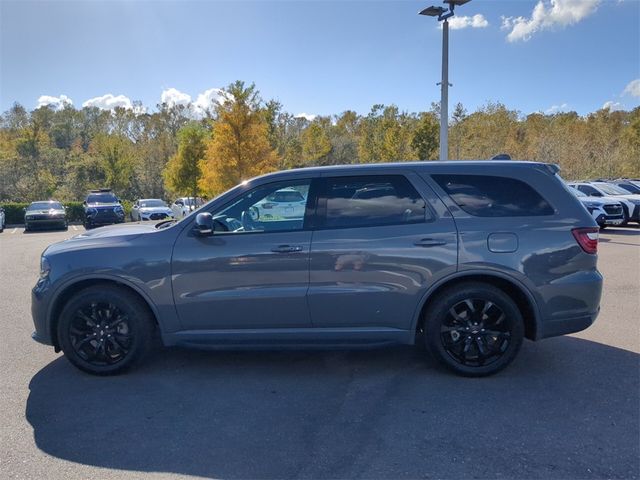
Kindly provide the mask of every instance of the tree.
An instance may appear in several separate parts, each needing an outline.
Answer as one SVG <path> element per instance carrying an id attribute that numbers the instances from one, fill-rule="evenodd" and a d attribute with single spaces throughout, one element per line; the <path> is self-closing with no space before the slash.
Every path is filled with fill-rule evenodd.
<path id="1" fill-rule="evenodd" d="M 128 196 L 130 199 L 134 196 L 130 190 L 132 185 L 131 180 L 134 169 L 135 159 L 133 153 L 133 146 L 130 140 L 122 136 L 116 135 L 99 134 L 94 139 L 90 147 L 90 153 L 99 159 L 99 164 L 104 174 L 104 181 L 106 186 L 114 190 L 120 195 Z"/>
<path id="2" fill-rule="evenodd" d="M 436 159 L 439 151 L 439 122 L 435 115 L 430 112 L 422 114 L 418 125 L 414 133 L 411 144 L 420 160 L 432 160 Z"/>
<path id="3" fill-rule="evenodd" d="M 178 151 L 168 162 L 163 174 L 167 189 L 175 193 L 180 194 L 186 193 L 194 197 L 199 196 L 199 183 L 202 177 L 201 163 L 205 156 L 206 150 L 206 142 L 209 132 L 202 126 L 196 122 L 192 122 L 181 128 L 178 132 Z"/>
<path id="4" fill-rule="evenodd" d="M 305 164 L 322 164 L 331 151 L 332 146 L 327 134 L 321 125 L 319 121 L 314 120 L 307 128 L 303 130 L 301 137 L 302 147 L 302 156 Z"/>
<path id="5" fill-rule="evenodd" d="M 278 157 L 269 140 L 269 128 L 258 92 L 253 84 L 247 87 L 239 80 L 225 88 L 226 101 L 216 106 L 217 117 L 213 123 L 213 137 L 208 143 L 205 157 L 201 164 L 203 175 L 198 184 L 204 193 L 213 196 L 251 177 L 275 170 L 278 164 Z"/>

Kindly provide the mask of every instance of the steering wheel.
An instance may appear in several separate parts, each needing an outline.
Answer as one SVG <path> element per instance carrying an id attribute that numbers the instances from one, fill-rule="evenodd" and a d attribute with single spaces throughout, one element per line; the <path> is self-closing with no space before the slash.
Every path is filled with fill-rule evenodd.
<path id="1" fill-rule="evenodd" d="M 255 229 L 255 222 L 250 211 L 246 210 L 242 212 L 241 217 L 241 222 L 244 230 L 246 231 L 250 231 Z"/>

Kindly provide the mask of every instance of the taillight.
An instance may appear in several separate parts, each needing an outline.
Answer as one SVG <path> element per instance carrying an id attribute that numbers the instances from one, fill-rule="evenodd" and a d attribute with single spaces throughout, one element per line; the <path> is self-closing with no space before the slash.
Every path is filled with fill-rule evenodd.
<path id="1" fill-rule="evenodd" d="M 597 254 L 599 227 L 587 227 L 585 228 L 578 228 L 572 229 L 572 233 L 575 238 L 577 242 L 586 253 L 591 254 Z"/>

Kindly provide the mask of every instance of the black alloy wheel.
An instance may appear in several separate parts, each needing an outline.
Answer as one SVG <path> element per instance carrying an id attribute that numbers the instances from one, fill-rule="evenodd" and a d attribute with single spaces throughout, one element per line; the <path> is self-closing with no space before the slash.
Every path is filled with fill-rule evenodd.
<path id="1" fill-rule="evenodd" d="M 506 367 L 517 355 L 524 337 L 524 324 L 522 316 L 516 304 L 505 292 L 494 286 L 482 283 L 465 283 L 443 292 L 427 310 L 424 325 L 425 339 L 428 351 L 439 361 L 457 373 L 466 376 L 484 376 L 494 374 Z"/>
<path id="2" fill-rule="evenodd" d="M 101 302 L 93 302 L 89 304 L 85 304 L 79 307 L 73 315 L 69 331 L 70 342 L 75 352 L 84 360 L 95 365 L 113 365 L 123 360 L 131 350 L 134 339 L 134 335 L 129 324 L 129 317 L 119 308 L 111 303 Z"/>
<path id="3" fill-rule="evenodd" d="M 86 372 L 99 375 L 115 374 L 127 369 L 143 357 L 150 347 L 153 330 L 153 321 L 148 308 L 137 295 L 121 287 L 106 284 L 90 287 L 78 293 L 63 308 L 57 328 L 59 343 L 68 360 L 77 367 Z"/>
<path id="4" fill-rule="evenodd" d="M 499 359 L 508 348 L 511 339 L 512 323 L 499 306 L 488 300 L 473 298 L 467 298 L 450 308 L 441 325 L 441 338 L 445 351 L 456 361 L 463 365 L 472 367 L 489 365 Z"/>

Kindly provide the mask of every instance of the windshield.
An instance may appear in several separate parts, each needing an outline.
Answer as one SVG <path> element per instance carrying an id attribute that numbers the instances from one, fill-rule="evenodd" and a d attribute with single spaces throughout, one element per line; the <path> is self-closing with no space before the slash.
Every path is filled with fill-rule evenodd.
<path id="1" fill-rule="evenodd" d="M 43 210 L 56 209 L 60 210 L 64 208 L 63 207 L 59 202 L 35 202 L 31 204 L 30 204 L 27 210 Z"/>
<path id="2" fill-rule="evenodd" d="M 571 193 L 575 195 L 577 197 L 587 197 L 587 195 L 573 187 L 569 186 L 568 187 Z"/>
<path id="3" fill-rule="evenodd" d="M 629 194 L 629 192 L 621 188 L 611 184 L 603 183 L 599 183 L 594 185 L 601 190 L 606 194 L 611 195 L 625 195 Z"/>
<path id="4" fill-rule="evenodd" d="M 117 198 L 111 193 L 97 193 L 95 194 L 90 194 L 87 198 L 87 204 L 98 204 L 117 203 Z"/>
<path id="5" fill-rule="evenodd" d="M 640 187 L 637 186 L 631 183 L 626 183 L 622 184 L 618 184 L 617 187 L 625 190 L 631 193 L 637 194 L 640 193 Z"/>
<path id="6" fill-rule="evenodd" d="M 167 206 L 165 202 L 161 200 L 157 199 L 151 199 L 149 200 L 141 200 L 139 203 L 140 208 L 166 207 Z"/>

